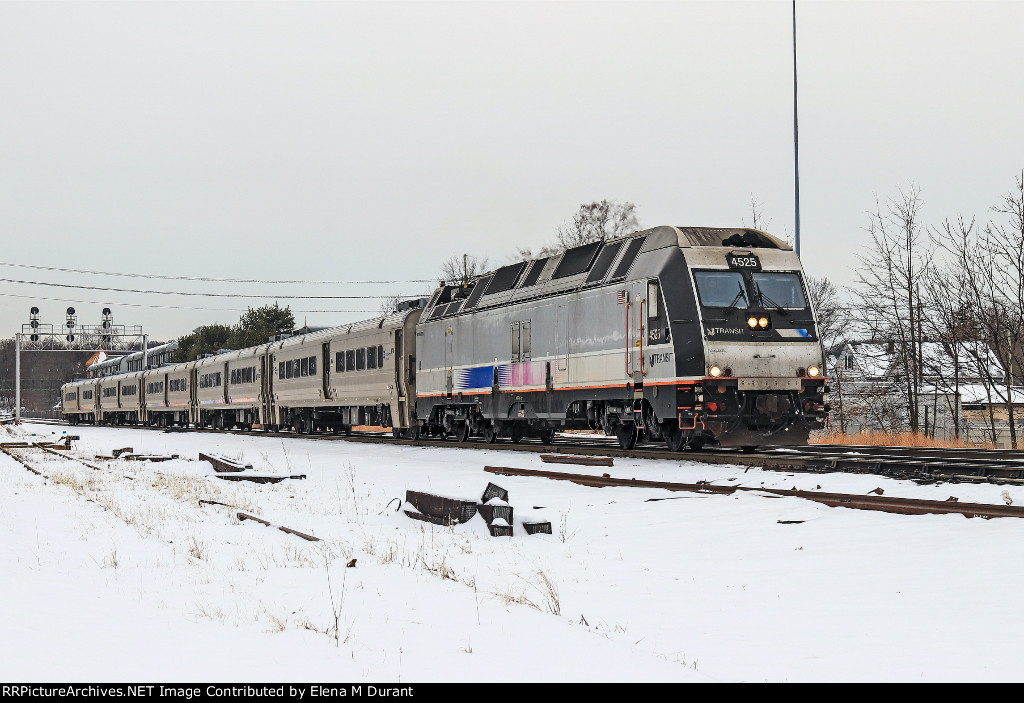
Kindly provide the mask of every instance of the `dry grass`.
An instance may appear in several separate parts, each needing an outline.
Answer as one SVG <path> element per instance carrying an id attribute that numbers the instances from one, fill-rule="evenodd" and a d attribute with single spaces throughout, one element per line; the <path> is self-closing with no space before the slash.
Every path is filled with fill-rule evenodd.
<path id="1" fill-rule="evenodd" d="M 996 448 L 991 442 L 970 442 L 963 440 L 949 440 L 929 437 L 924 434 L 906 431 L 893 433 L 878 431 L 868 431 L 857 434 L 849 434 L 838 432 L 834 432 L 812 436 L 809 440 L 811 444 L 826 444 L 849 445 L 924 447 L 953 448 Z"/>

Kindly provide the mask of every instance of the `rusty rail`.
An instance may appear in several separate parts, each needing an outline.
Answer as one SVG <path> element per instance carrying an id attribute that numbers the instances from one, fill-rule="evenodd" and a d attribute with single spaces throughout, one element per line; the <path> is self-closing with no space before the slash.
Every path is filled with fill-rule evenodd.
<path id="1" fill-rule="evenodd" d="M 543 463 L 552 463 L 573 464 L 593 466 L 614 466 L 614 461 L 613 457 L 589 456 L 578 456 L 554 454 L 541 454 L 540 457 Z"/>
<path id="2" fill-rule="evenodd" d="M 316 542 L 322 541 L 320 538 L 306 534 L 284 526 L 275 525 L 268 521 L 258 517 L 242 512 L 237 512 L 237 518 L 241 521 L 248 520 L 252 520 L 269 527 L 275 527 L 282 531 L 299 537 L 307 541 Z"/>
<path id="3" fill-rule="evenodd" d="M 865 495 L 830 493 L 785 489 L 733 486 L 721 486 L 704 483 L 692 484 L 629 479 L 526 469 L 487 466 L 483 470 L 493 474 L 544 478 L 569 481 L 582 485 L 594 487 L 637 487 L 710 494 L 730 495 L 738 491 L 757 492 L 780 496 L 801 498 L 831 506 L 914 515 L 927 514 L 961 514 L 967 517 L 1009 517 L 1024 518 L 1024 507 L 1004 506 L 989 504 L 967 503 Z"/>

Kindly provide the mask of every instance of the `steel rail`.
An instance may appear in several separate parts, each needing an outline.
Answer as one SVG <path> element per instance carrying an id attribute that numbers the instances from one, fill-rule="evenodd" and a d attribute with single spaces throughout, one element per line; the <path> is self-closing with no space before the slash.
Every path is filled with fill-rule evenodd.
<path id="1" fill-rule="evenodd" d="M 981 517 L 985 518 L 1006 517 L 1024 518 L 1024 507 L 973 503 L 961 503 L 957 501 L 941 501 L 867 495 L 845 494 L 809 491 L 736 486 L 724 486 L 701 483 L 693 484 L 616 478 L 612 477 L 504 467 L 486 466 L 483 471 L 499 475 L 543 478 L 568 481 L 591 487 L 621 487 L 648 488 L 709 494 L 730 495 L 736 492 L 753 492 L 783 497 L 795 497 L 837 507 L 913 515 L 930 514 L 961 514 L 967 517 Z"/>
<path id="2" fill-rule="evenodd" d="M 394 439 L 390 433 L 322 434 L 303 435 L 291 432 L 220 430 L 208 428 L 189 428 L 170 430 L 203 433 L 229 433 L 268 437 L 373 443 L 385 442 L 402 446 L 440 447 L 556 454 L 599 455 L 620 458 L 661 460 L 755 467 L 767 470 L 809 473 L 839 472 L 868 474 L 926 482 L 944 481 L 957 482 L 971 481 L 1004 484 L 1024 483 L 1024 452 L 1013 450 L 926 448 L 864 445 L 807 445 L 796 448 L 773 448 L 750 453 L 730 448 L 720 448 L 697 451 L 671 452 L 665 447 L 652 446 L 622 450 L 615 439 L 590 438 L 547 445 L 529 439 L 519 443 L 454 442 L 443 439 Z M 137 425 L 132 428 L 166 432 L 165 428 Z M 61 424 L 58 420 L 43 424 Z"/>

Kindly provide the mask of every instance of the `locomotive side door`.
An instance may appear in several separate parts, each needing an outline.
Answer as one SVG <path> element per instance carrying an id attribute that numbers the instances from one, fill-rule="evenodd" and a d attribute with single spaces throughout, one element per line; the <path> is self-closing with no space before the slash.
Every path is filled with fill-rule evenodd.
<path id="1" fill-rule="evenodd" d="M 639 294 L 631 295 L 632 299 L 626 303 L 626 341 L 627 345 L 626 356 L 626 375 L 632 382 L 635 389 L 641 388 L 643 384 L 644 368 L 644 344 L 646 340 L 645 331 L 646 300 Z"/>
<path id="2" fill-rule="evenodd" d="M 449 399 L 453 397 L 453 369 L 454 347 L 454 337 L 453 328 L 449 326 L 445 331 L 444 348 L 446 377 L 445 382 L 445 388 L 446 394 Z"/>

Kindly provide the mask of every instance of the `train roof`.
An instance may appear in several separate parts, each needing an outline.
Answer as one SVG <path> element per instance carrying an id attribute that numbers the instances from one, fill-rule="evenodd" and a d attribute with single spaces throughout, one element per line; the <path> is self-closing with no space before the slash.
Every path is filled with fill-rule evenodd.
<path id="1" fill-rule="evenodd" d="M 545 257 L 517 262 L 477 276 L 461 285 L 443 285 L 435 291 L 424 311 L 424 321 L 430 321 L 482 309 L 500 306 L 527 299 L 561 294 L 585 287 L 617 282 L 625 279 L 637 257 L 644 253 L 672 247 L 689 248 L 727 248 L 793 250 L 788 243 L 764 231 L 751 228 L 726 228 L 658 226 L 613 239 L 588 243 Z"/>

